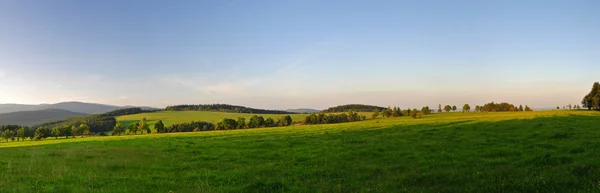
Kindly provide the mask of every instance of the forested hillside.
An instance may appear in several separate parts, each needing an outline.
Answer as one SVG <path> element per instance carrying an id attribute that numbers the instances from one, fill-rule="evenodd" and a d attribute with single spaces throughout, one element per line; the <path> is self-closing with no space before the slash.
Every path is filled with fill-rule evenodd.
<path id="1" fill-rule="evenodd" d="M 385 110 L 387 108 L 377 106 L 360 104 L 350 104 L 346 105 L 342 105 L 334 107 L 329 108 L 322 111 L 323 112 L 333 113 L 336 112 L 347 112 L 351 110 L 355 112 L 372 112 Z"/>
<path id="2" fill-rule="evenodd" d="M 46 110 L 29 111 L 25 111 L 6 113 L 0 114 L 0 124 L 9 125 L 20 125 L 29 126 L 46 122 L 57 121 L 73 117 L 86 115 L 87 114 L 73 112 L 65 110 L 59 109 L 44 109 Z"/>
<path id="3" fill-rule="evenodd" d="M 293 114 L 293 112 L 282 111 L 280 110 L 275 110 L 257 109 L 241 106 L 225 104 L 200 104 L 198 105 L 183 105 L 169 106 L 164 110 L 171 111 L 213 111 L 222 112 L 243 113 L 266 114 Z"/>

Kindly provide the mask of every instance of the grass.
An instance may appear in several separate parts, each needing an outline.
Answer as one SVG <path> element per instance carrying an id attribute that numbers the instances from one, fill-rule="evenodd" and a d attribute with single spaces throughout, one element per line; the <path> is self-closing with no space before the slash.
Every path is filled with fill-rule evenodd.
<path id="1" fill-rule="evenodd" d="M 207 132 L 135 136 L 100 137 L 0 143 L 0 192 L 169 192 L 300 192 L 551 192 L 600 192 L 600 113 L 585 111 L 542 111 L 537 112 L 503 113 L 445 113 L 417 119 L 406 117 L 373 120 L 340 124 Z"/>

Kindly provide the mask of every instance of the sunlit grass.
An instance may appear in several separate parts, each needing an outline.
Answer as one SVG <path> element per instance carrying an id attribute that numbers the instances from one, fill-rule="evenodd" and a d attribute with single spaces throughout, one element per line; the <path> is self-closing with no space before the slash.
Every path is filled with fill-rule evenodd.
<path id="1" fill-rule="evenodd" d="M 378 119 L 351 123 L 223 131 L 128 136 L 100 137 L 0 143 L 0 192 L 167 192 L 171 190 L 178 192 L 268 192 L 277 191 L 300 192 L 352 192 L 356 191 L 403 192 L 538 192 L 600 191 L 600 113 L 587 111 L 542 111 L 510 113 L 443 113 L 416 119 L 407 117 Z"/>

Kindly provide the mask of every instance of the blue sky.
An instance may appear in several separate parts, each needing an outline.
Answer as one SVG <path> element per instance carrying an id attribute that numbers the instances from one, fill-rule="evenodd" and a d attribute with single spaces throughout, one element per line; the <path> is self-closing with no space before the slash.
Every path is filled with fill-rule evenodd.
<path id="1" fill-rule="evenodd" d="M 310 0 L 268 1 L 62 1 L 0 0 L 0 103 L 52 103 L 72 100 L 123 105 L 145 105 L 161 107 L 174 104 L 227 103 L 263 108 L 320 108 L 349 103 L 362 103 L 386 106 L 397 105 L 403 108 L 442 104 L 480 104 L 492 101 L 506 101 L 540 108 L 579 102 L 600 76 L 600 1 L 314 1 Z"/>

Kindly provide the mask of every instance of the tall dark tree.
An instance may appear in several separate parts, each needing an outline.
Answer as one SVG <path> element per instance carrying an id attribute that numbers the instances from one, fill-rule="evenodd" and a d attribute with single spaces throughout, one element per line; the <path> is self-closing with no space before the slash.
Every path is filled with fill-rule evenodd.
<path id="1" fill-rule="evenodd" d="M 445 113 L 446 112 L 450 112 L 452 110 L 452 106 L 448 105 L 447 104 L 444 108 Z"/>
<path id="2" fill-rule="evenodd" d="M 457 109 L 457 108 L 454 104 L 452 107 L 452 111 L 454 111 L 454 113 Z"/>
<path id="3" fill-rule="evenodd" d="M 471 106 L 470 108 L 469 104 L 464 104 L 462 110 L 464 112 L 470 112 Z"/>
<path id="4" fill-rule="evenodd" d="M 165 127 L 162 121 L 163 120 L 159 120 L 154 126 L 156 133 L 166 133 Z"/>

